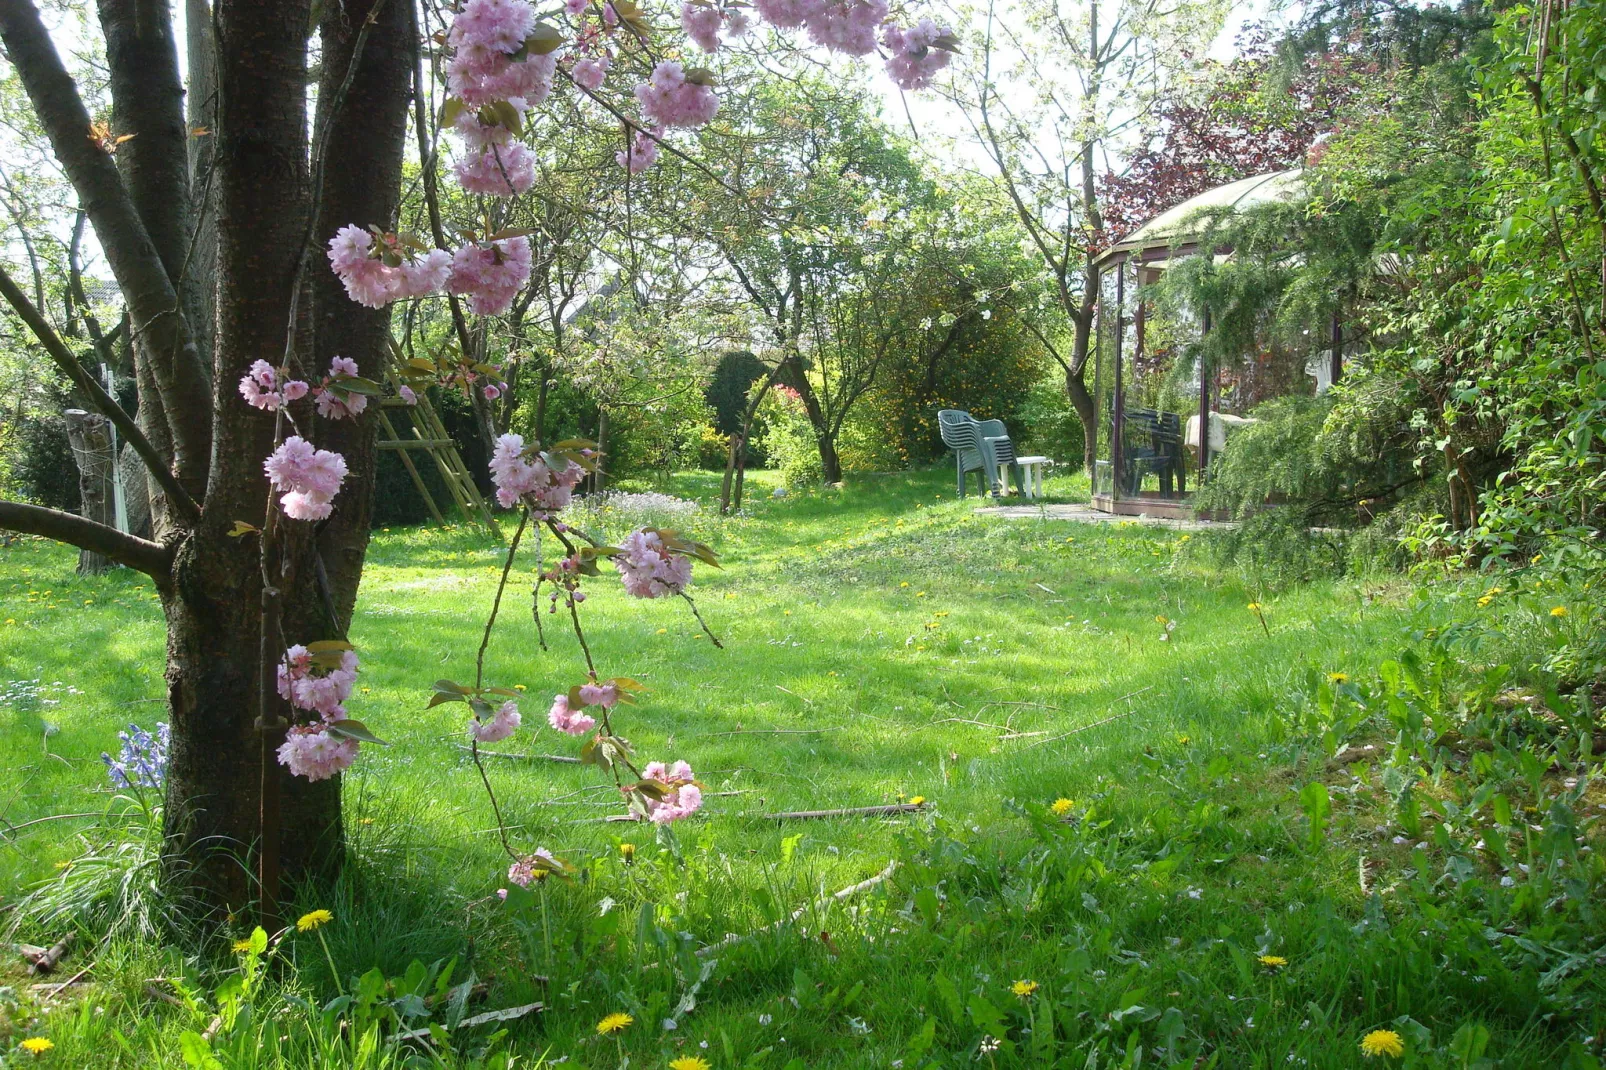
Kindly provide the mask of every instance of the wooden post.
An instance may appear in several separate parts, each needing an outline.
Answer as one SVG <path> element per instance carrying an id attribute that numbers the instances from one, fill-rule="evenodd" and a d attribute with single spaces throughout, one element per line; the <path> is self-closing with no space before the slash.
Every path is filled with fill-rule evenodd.
<path id="1" fill-rule="evenodd" d="M 80 513 L 84 518 L 116 528 L 113 479 L 114 456 L 109 422 L 105 416 L 77 408 L 65 410 L 64 416 L 69 440 L 79 472 L 79 485 L 81 498 Z M 111 566 L 110 560 L 102 555 L 81 549 L 77 572 L 88 575 L 105 573 Z"/>
<path id="2" fill-rule="evenodd" d="M 1209 362 L 1204 343 L 1210 332 L 1212 324 L 1210 309 L 1206 307 L 1203 311 L 1202 330 L 1200 351 L 1199 408 L 1200 425 L 1199 434 L 1199 484 L 1202 488 L 1209 461 L 1209 426 L 1210 404 Z"/>
<path id="3" fill-rule="evenodd" d="M 1124 282 L 1127 264 L 1124 259 L 1117 267 L 1114 349 L 1114 380 L 1112 404 L 1112 440 L 1111 445 L 1112 501 L 1120 500 L 1123 475 L 1124 395 L 1123 345 L 1124 337 Z"/>

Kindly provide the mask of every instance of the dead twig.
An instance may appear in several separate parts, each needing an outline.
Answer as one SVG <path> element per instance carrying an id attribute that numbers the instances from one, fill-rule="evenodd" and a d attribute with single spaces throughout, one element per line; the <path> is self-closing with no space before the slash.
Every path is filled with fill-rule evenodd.
<path id="1" fill-rule="evenodd" d="M 786 925 L 797 921 L 810 911 L 811 907 L 816 910 L 827 907 L 833 902 L 841 902 L 881 884 L 892 875 L 898 864 L 894 859 L 876 875 L 842 889 L 812 904 L 807 904 L 797 909 L 788 917 L 745 935 L 729 934 L 719 941 L 696 951 L 696 957 L 707 958 L 731 946 L 770 932 L 777 931 Z"/>
<path id="2" fill-rule="evenodd" d="M 522 761 L 548 761 L 569 764 L 581 764 L 581 758 L 571 756 L 547 754 L 526 754 L 480 750 L 478 754 L 482 758 L 486 757 Z M 456 744 L 457 749 L 466 752 L 473 753 L 473 748 L 466 745 Z"/>
<path id="3" fill-rule="evenodd" d="M 1028 745 L 1027 749 L 1033 748 L 1057 741 L 1101 726 L 1131 715 L 1137 710 L 1130 708 L 1122 712 L 1089 724 L 1081 726 L 1066 732 L 1039 740 Z M 1115 701 L 1118 703 L 1133 698 L 1152 689 L 1152 685 L 1128 694 Z"/>
<path id="4" fill-rule="evenodd" d="M 29 969 L 30 976 L 53 972 L 75 938 L 75 933 L 69 932 L 56 942 L 53 946 L 46 948 L 28 944 L 18 944 L 18 950 L 30 964 Z"/>
<path id="5" fill-rule="evenodd" d="M 723 736 L 771 734 L 815 734 L 826 733 L 844 730 L 848 726 L 831 726 L 822 728 L 810 729 L 742 729 L 704 733 L 690 733 L 684 738 L 707 738 Z"/>
<path id="6" fill-rule="evenodd" d="M 536 1002 L 528 1004 L 487 1012 L 461 1020 L 456 1027 L 459 1030 L 492 1023 L 513 1020 L 544 1009 L 544 1003 Z M 430 1038 L 431 1029 L 425 1028 L 395 1034 L 392 1039 L 397 1042 Z"/>
<path id="7" fill-rule="evenodd" d="M 783 812 L 752 815 L 770 820 L 788 820 L 823 819 L 841 817 L 857 817 L 884 816 L 923 811 L 927 807 L 925 802 L 822 810 Z"/>

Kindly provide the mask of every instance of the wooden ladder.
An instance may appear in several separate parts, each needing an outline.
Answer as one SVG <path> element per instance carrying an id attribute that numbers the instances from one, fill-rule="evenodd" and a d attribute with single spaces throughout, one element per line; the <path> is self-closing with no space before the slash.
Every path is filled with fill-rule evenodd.
<path id="1" fill-rule="evenodd" d="M 456 446 L 424 392 L 419 390 L 417 404 L 410 404 L 398 396 L 385 397 L 381 402 L 379 417 L 384 436 L 377 444 L 377 449 L 397 451 L 403 464 L 436 523 L 444 527 L 447 522 L 421 476 L 411 453 L 416 450 L 427 452 L 433 460 L 444 484 L 464 519 L 470 523 L 482 522 L 497 541 L 503 539 L 500 530 L 488 505 L 478 490 Z M 400 435 L 386 410 L 404 410 L 408 412 L 411 438 Z M 391 389 L 396 390 L 401 384 L 391 376 Z"/>

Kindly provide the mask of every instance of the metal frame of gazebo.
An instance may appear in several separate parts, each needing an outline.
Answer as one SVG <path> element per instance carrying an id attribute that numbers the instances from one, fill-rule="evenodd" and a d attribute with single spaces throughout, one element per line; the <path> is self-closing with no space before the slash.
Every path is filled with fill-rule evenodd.
<path id="1" fill-rule="evenodd" d="M 1176 490 L 1143 491 L 1140 469 L 1137 490 L 1131 489 L 1125 443 L 1128 417 L 1125 346 L 1127 326 L 1133 327 L 1133 365 L 1145 354 L 1145 304 L 1137 300 L 1128 321 L 1126 305 L 1128 273 L 1134 275 L 1135 290 L 1154 284 L 1173 261 L 1199 253 L 1202 235 L 1196 221 L 1206 214 L 1230 211 L 1298 196 L 1303 190 L 1302 171 L 1297 169 L 1239 180 L 1210 190 L 1158 215 L 1106 251 L 1096 260 L 1097 284 L 1102 288 L 1112 270 L 1114 274 L 1114 302 L 1099 300 L 1094 394 L 1102 430 L 1108 429 L 1108 438 L 1100 434 L 1100 458 L 1095 462 L 1092 507 L 1105 513 L 1183 518 L 1194 515 L 1186 482 L 1187 454 L 1179 439 L 1180 468 L 1174 473 Z M 1220 412 L 1220 383 L 1204 352 L 1200 352 L 1196 486 L 1207 478 L 1211 456 L 1211 416 Z M 1107 425 L 1102 402 L 1104 339 L 1109 338 L 1113 357 L 1113 380 Z M 1336 382 L 1342 372 L 1343 328 L 1336 315 L 1331 322 L 1332 380 Z M 1200 309 L 1200 331 L 1206 334 L 1211 330 L 1211 309 Z M 1156 413 L 1156 421 L 1176 414 L 1180 424 L 1186 424 L 1180 414 Z M 1225 258 L 1230 249 L 1216 248 L 1213 255 Z"/>

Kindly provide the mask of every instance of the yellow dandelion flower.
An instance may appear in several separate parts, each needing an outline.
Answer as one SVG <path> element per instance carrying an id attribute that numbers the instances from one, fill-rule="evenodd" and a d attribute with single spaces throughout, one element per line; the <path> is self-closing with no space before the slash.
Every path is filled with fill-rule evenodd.
<path id="1" fill-rule="evenodd" d="M 630 1026 L 634 1021 L 633 1017 L 628 1014 L 615 1012 L 606 1016 L 596 1026 L 597 1033 L 604 1036 L 616 1034 Z"/>
<path id="2" fill-rule="evenodd" d="M 1370 1058 L 1381 1055 L 1394 1058 L 1398 1058 L 1404 1054 L 1403 1040 L 1399 1034 L 1391 1030 L 1377 1030 L 1367 1034 L 1362 1040 L 1360 1045 L 1363 1056 Z"/>
<path id="3" fill-rule="evenodd" d="M 24 1040 L 20 1043 L 20 1047 L 31 1054 L 37 1056 L 52 1049 L 54 1045 L 52 1041 L 43 1037 L 33 1037 Z"/>
<path id="4" fill-rule="evenodd" d="M 1068 798 L 1062 797 L 1057 799 L 1052 803 L 1050 808 L 1053 813 L 1058 816 L 1063 816 L 1069 812 L 1074 807 L 1074 803 Z"/>
<path id="5" fill-rule="evenodd" d="M 1185 734 L 1178 734 L 1176 737 L 1177 744 L 1185 746 L 1191 744 L 1191 737 Z"/>
<path id="6" fill-rule="evenodd" d="M 918 806 L 923 805 L 926 801 L 925 797 L 921 795 L 916 795 L 911 797 L 910 797 L 908 801 L 910 805 Z"/>
<path id="7" fill-rule="evenodd" d="M 904 582 L 900 582 L 900 588 L 907 588 L 911 585 L 906 581 L 902 581 Z"/>
<path id="8" fill-rule="evenodd" d="M 1281 956 L 1273 955 L 1260 955 L 1257 961 L 1263 966 L 1271 970 L 1279 970 L 1287 965 L 1287 959 Z"/>
<path id="9" fill-rule="evenodd" d="M 333 920 L 333 914 L 325 909 L 320 908 L 303 915 L 296 921 L 297 931 L 304 932 L 312 931 Z"/>
<path id="10" fill-rule="evenodd" d="M 1549 615 L 1554 618 L 1563 618 L 1569 615 L 1569 610 L 1564 606 L 1559 605 L 1554 607 L 1549 611 Z"/>
<path id="11" fill-rule="evenodd" d="M 1257 613 L 1261 611 L 1261 604 L 1257 602 L 1252 602 L 1247 605 L 1247 609 L 1252 612 L 1256 612 Z"/>
<path id="12" fill-rule="evenodd" d="M 232 949 L 234 953 L 240 954 L 249 952 L 252 948 L 252 940 L 249 938 L 243 938 L 232 942 Z"/>
<path id="13" fill-rule="evenodd" d="M 1030 980 L 1018 980 L 1011 985 L 1011 993 L 1018 997 L 1025 998 L 1030 996 L 1038 990 L 1039 986 L 1037 982 Z"/>
<path id="14" fill-rule="evenodd" d="M 1334 672 L 1327 674 L 1328 681 L 1335 685 L 1342 685 L 1349 682 L 1350 677 L 1346 673 L 1340 672 Z"/>
<path id="15" fill-rule="evenodd" d="M 1486 607 L 1493 601 L 1492 596 L 1484 595 L 1477 600 L 1477 605 L 1481 608 Z"/>
<path id="16" fill-rule="evenodd" d="M 671 1060 L 668 1064 L 669 1070 L 711 1070 L 711 1064 L 699 1056 L 684 1056 Z"/>
<path id="17" fill-rule="evenodd" d="M 636 845 L 627 842 L 620 844 L 618 850 L 623 861 L 627 864 L 632 863 L 636 852 Z"/>

